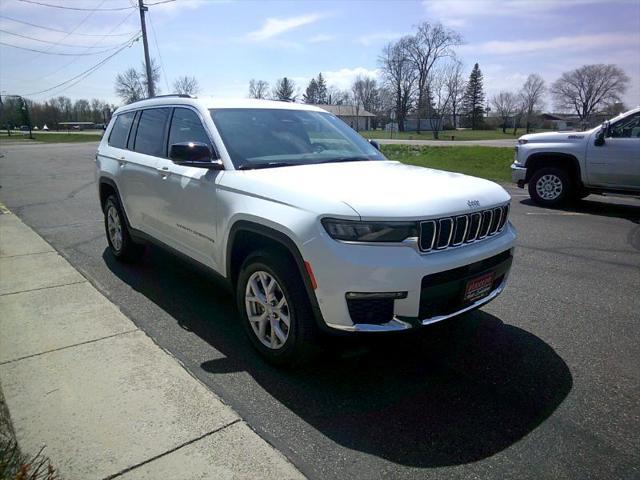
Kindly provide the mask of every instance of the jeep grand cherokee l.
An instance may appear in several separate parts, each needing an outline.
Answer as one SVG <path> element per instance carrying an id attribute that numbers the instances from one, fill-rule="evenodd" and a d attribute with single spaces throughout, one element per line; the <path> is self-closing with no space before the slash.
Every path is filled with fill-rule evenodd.
<path id="1" fill-rule="evenodd" d="M 334 115 L 310 105 L 254 100 L 217 100 L 168 95 L 138 102 L 117 109 L 107 129 L 96 154 L 97 180 L 109 247 L 115 257 L 127 262 L 139 257 L 143 243 L 151 240 L 217 272 L 233 286 L 242 323 L 253 345 L 270 360 L 279 364 L 294 361 L 309 351 L 318 332 L 383 332 L 404 330 L 440 321 L 484 305 L 503 291 L 511 264 L 516 233 L 508 219 L 510 196 L 499 186 L 487 180 L 388 161 L 378 149 Z"/>

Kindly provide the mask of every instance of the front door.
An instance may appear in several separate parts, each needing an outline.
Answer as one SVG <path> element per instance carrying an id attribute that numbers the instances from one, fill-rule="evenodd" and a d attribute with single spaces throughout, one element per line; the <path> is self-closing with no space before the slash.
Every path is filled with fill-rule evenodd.
<path id="1" fill-rule="evenodd" d="M 623 118 L 614 123 L 610 126 L 608 134 L 603 145 L 597 147 L 594 142 L 596 133 L 591 138 L 587 147 L 587 172 L 590 185 L 614 188 L 636 190 L 640 190 L 640 111 Z"/>
<path id="2" fill-rule="evenodd" d="M 157 165 L 158 178 L 162 186 L 161 201 L 160 205 L 164 236 L 168 244 L 204 264 L 219 270 L 214 253 L 218 242 L 216 228 L 217 207 L 216 186 L 223 174 L 223 171 L 177 165 L 168 159 L 160 159 Z M 208 144 L 213 152 L 213 145 L 198 112 L 194 109 L 183 107 L 175 107 L 170 124 L 167 143 L 169 147 L 174 143 L 191 142 L 200 142 Z"/>

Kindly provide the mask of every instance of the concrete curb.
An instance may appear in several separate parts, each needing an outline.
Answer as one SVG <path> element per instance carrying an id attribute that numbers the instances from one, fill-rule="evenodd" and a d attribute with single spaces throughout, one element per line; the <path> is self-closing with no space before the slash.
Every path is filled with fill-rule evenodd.
<path id="1" fill-rule="evenodd" d="M 37 453 L 42 446 L 64 479 L 156 479 L 263 478 L 286 479 L 303 478 L 302 474 L 282 455 L 258 435 L 230 408 L 141 331 L 48 244 L 15 216 L 2 207 L 0 212 L 0 380 L 20 448 L 27 454 Z"/>

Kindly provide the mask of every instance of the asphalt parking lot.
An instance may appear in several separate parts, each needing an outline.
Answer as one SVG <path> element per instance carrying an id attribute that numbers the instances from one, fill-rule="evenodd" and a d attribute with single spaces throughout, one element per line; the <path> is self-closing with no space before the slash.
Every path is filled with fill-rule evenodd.
<path id="1" fill-rule="evenodd" d="M 638 478 L 640 474 L 640 345 L 640 200 L 592 196 L 568 210 L 547 210 L 532 205 L 524 191 L 507 186 L 513 197 L 511 220 L 519 230 L 519 240 L 510 283 L 503 295 L 480 311 L 409 335 L 336 342 L 319 360 L 299 371 L 282 371 L 265 364 L 251 348 L 237 320 L 231 296 L 217 282 L 157 248 L 149 248 L 140 265 L 121 266 L 108 253 L 93 175 L 95 144 L 0 145 L 0 200 L 48 241 L 146 333 L 231 406 L 258 432 L 311 478 Z"/>

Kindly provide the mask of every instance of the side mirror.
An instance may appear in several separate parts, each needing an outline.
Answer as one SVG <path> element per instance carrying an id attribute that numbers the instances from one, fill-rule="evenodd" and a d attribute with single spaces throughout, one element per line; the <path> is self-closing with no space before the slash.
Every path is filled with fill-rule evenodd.
<path id="1" fill-rule="evenodd" d="M 374 140 L 369 140 L 369 143 L 379 151 L 381 150 L 378 142 Z"/>
<path id="2" fill-rule="evenodd" d="M 605 138 L 607 135 L 609 128 L 609 122 L 604 122 L 601 128 L 597 133 L 595 137 L 594 144 L 596 146 L 603 146 L 605 143 Z"/>
<path id="3" fill-rule="evenodd" d="M 213 158 L 212 152 L 210 148 L 207 144 L 199 142 L 183 142 L 170 145 L 169 157 L 175 164 L 179 165 L 219 170 L 224 169 L 222 162 Z"/>

